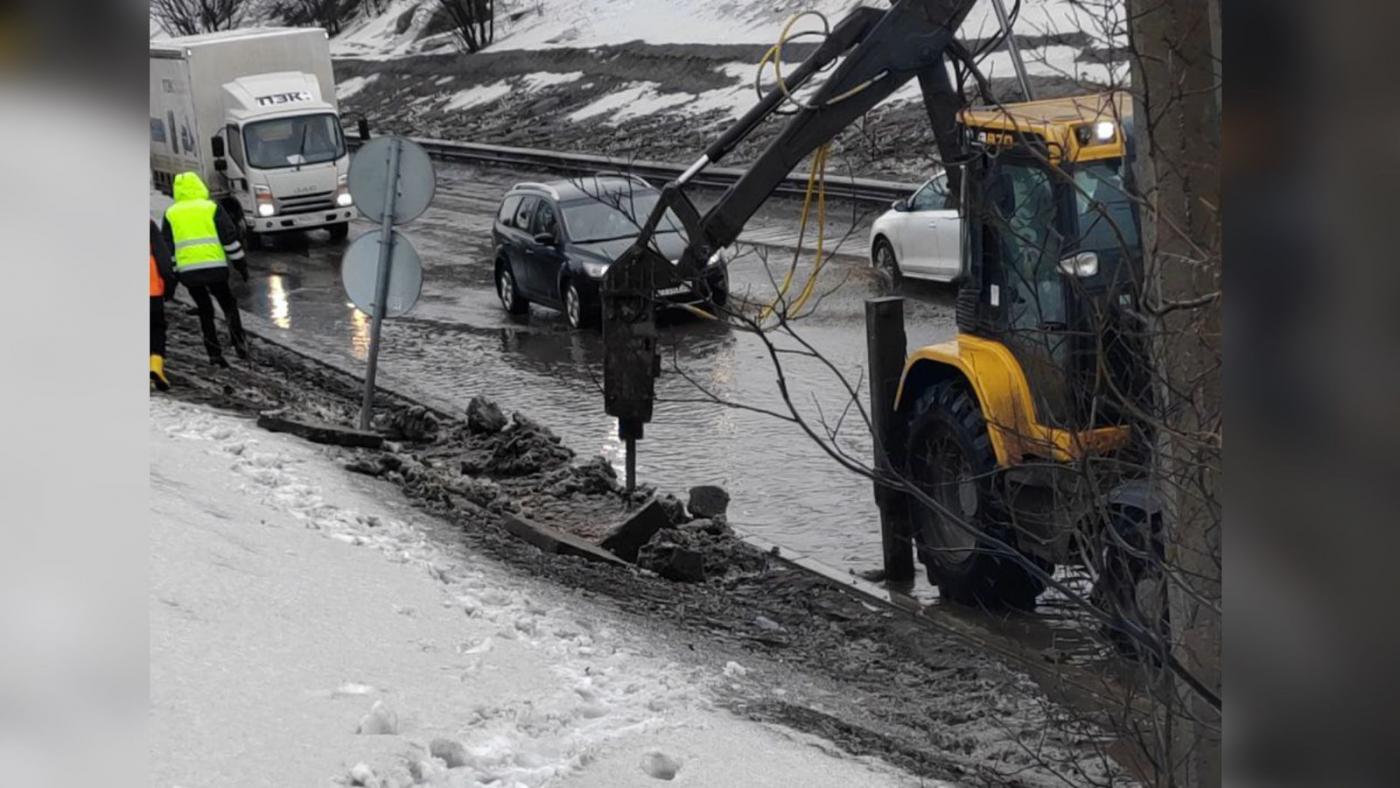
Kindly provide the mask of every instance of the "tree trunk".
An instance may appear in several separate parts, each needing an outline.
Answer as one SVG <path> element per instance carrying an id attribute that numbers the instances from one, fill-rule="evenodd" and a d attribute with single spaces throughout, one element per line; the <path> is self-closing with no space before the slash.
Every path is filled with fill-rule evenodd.
<path id="1" fill-rule="evenodd" d="M 1221 569 L 1223 417 L 1222 393 L 1223 321 L 1220 148 L 1221 140 L 1219 17 L 1218 0 L 1129 0 L 1138 186 L 1147 203 L 1142 223 L 1147 303 L 1159 307 L 1178 305 L 1156 320 L 1152 361 L 1157 377 L 1159 432 L 1156 468 L 1167 511 L 1168 565 L 1181 582 L 1172 584 L 1169 602 L 1176 659 L 1218 696 L 1221 683 Z M 1178 786 L 1220 786 L 1220 713 L 1197 694 L 1178 686 L 1163 740 L 1163 778 Z"/>

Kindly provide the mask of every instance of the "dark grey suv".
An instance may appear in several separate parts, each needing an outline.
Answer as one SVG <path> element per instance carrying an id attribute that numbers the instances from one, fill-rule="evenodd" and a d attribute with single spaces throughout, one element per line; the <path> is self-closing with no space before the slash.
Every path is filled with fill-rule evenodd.
<path id="1" fill-rule="evenodd" d="M 621 175 L 602 175 L 543 183 L 517 183 L 504 197 L 493 225 L 495 283 L 502 305 L 511 314 L 526 314 L 531 302 L 562 310 L 573 328 L 596 324 L 601 315 L 600 286 L 609 264 L 630 247 L 659 198 L 659 191 L 640 178 Z M 712 308 L 725 304 L 728 286 L 725 260 L 717 254 L 695 285 L 680 284 L 657 291 L 662 303 L 700 305 Z M 668 213 L 655 234 L 656 247 L 669 259 L 678 260 L 685 245 L 678 218 Z"/>

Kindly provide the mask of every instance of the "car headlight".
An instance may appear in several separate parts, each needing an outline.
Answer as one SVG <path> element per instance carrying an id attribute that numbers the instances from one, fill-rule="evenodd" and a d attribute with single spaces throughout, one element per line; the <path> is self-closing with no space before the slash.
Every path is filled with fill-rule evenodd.
<path id="1" fill-rule="evenodd" d="M 350 207 L 353 203 L 353 198 L 348 189 L 348 175 L 339 175 L 338 180 L 337 191 L 335 199 L 336 205 L 340 207 Z"/>
<path id="2" fill-rule="evenodd" d="M 585 272 L 589 277 L 597 279 L 603 278 L 609 267 L 609 263 L 594 261 L 585 261 L 581 264 Z"/>

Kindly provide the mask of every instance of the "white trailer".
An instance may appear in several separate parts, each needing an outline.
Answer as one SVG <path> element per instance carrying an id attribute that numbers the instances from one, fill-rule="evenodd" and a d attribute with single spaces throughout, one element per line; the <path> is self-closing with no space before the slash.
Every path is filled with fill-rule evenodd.
<path id="1" fill-rule="evenodd" d="M 168 195 L 176 173 L 196 171 L 209 187 L 212 199 L 222 204 L 244 231 L 250 246 L 257 246 L 261 234 L 326 227 L 336 240 L 344 238 L 354 211 L 347 185 L 349 155 L 338 111 L 327 33 L 319 28 L 252 28 L 155 41 L 150 44 L 150 124 L 152 183 Z"/>

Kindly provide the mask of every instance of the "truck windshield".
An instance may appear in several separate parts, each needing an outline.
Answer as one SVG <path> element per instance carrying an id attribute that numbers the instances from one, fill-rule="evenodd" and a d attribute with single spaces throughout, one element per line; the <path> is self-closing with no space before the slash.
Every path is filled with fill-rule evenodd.
<path id="1" fill-rule="evenodd" d="M 337 117 L 332 113 L 272 119 L 250 123 L 244 127 L 247 161 L 251 167 L 259 169 L 275 169 L 337 160 L 345 154 L 346 147 Z"/>
<path id="2" fill-rule="evenodd" d="M 1124 164 L 1122 159 L 1110 159 L 1082 164 L 1074 169 L 1075 195 L 1079 231 L 1078 249 L 1101 252 L 1125 249 L 1131 254 L 1135 254 L 1138 246 L 1138 228 L 1132 202 L 1126 193 L 1122 171 Z"/>
<path id="3" fill-rule="evenodd" d="M 637 236 L 659 200 L 659 192 L 639 190 L 635 192 L 615 192 L 564 204 L 562 208 L 570 239 L 577 243 L 613 240 Z M 669 209 L 656 229 L 658 233 L 679 232 L 680 220 Z"/>

